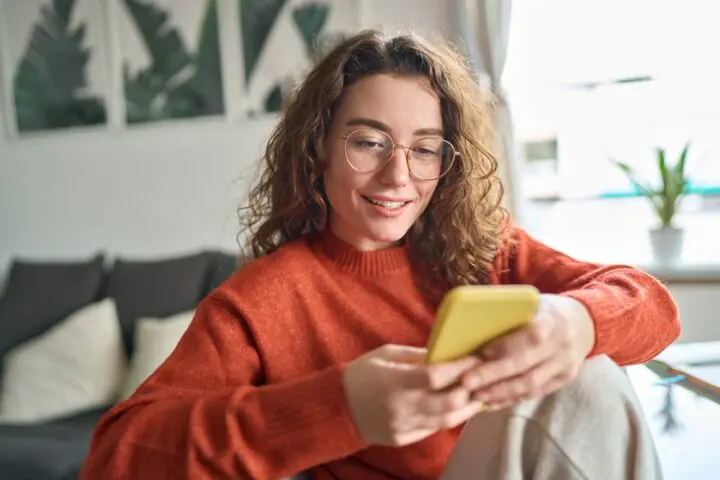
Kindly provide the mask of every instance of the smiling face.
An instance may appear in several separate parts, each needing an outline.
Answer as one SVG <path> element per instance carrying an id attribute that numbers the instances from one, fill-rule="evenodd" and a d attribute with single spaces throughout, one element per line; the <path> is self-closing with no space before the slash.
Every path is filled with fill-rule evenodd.
<path id="1" fill-rule="evenodd" d="M 333 118 L 330 132 L 321 150 L 327 165 L 324 175 L 325 191 L 330 204 L 329 228 L 339 238 L 361 250 L 374 250 L 392 245 L 401 240 L 428 205 L 437 185 L 438 180 L 422 180 L 411 174 L 408 164 L 407 149 L 400 147 L 414 145 L 422 147 L 414 150 L 416 155 L 432 156 L 432 152 L 441 145 L 443 126 L 439 99 L 423 77 L 403 77 L 384 75 L 373 75 L 361 79 L 347 88 Z M 389 152 L 390 141 L 397 145 L 388 162 L 378 170 L 370 172 L 365 168 L 353 168 L 346 158 L 346 137 L 352 133 L 352 137 L 348 140 L 348 150 L 363 151 L 367 156 Z M 416 174 L 420 172 L 418 159 L 412 164 Z"/>

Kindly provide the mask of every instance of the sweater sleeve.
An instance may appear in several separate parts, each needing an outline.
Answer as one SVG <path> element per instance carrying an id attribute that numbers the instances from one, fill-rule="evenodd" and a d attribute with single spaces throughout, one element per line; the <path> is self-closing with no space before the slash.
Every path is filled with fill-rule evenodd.
<path id="1" fill-rule="evenodd" d="M 350 416 L 342 382 L 342 367 L 331 367 L 308 376 L 279 384 L 264 385 L 261 361 L 248 329 L 230 305 L 219 299 L 208 296 L 199 306 L 190 327 L 166 362 L 127 400 L 112 408 L 97 425 L 81 478 L 87 480 L 209 478 L 281 478 L 351 454 L 365 447 Z"/>
<path id="2" fill-rule="evenodd" d="M 510 283 L 535 285 L 542 293 L 567 295 L 581 302 L 588 310 L 595 324 L 596 341 L 590 355 L 606 354 L 620 365 L 643 363 L 657 355 L 680 335 L 680 326 L 676 304 L 665 286 L 651 276 L 632 267 L 621 265 L 602 265 L 580 261 L 553 249 L 534 239 L 521 229 L 514 228 L 510 245 L 501 252 L 499 267 Z"/>

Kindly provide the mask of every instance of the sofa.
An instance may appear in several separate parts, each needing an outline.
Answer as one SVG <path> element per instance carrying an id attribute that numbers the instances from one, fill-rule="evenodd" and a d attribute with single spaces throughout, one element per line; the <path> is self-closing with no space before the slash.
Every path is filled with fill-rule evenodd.
<path id="1" fill-rule="evenodd" d="M 152 353 L 156 365 L 173 348 L 200 300 L 232 274 L 238 266 L 237 256 L 219 251 L 202 251 L 170 258 L 134 259 L 118 258 L 111 260 L 101 253 L 87 259 L 65 262 L 16 259 L 12 261 L 0 301 L 0 357 L 2 361 L 0 400 L 0 480 L 67 480 L 77 478 L 88 449 L 94 427 L 100 416 L 113 404 L 129 394 L 147 372 L 136 373 L 131 385 L 125 385 L 126 394 L 121 395 L 119 385 L 139 351 L 137 346 L 139 326 L 146 319 L 148 328 L 164 324 L 165 320 L 184 315 L 183 324 L 176 328 L 175 339 L 163 346 L 164 351 Z M 91 331 L 103 324 L 103 330 Z M 39 385 L 44 381 L 52 385 Z"/>

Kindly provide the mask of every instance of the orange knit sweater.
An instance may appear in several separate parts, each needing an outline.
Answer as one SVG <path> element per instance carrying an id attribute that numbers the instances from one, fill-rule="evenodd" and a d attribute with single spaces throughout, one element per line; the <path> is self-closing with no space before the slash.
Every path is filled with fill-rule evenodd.
<path id="1" fill-rule="evenodd" d="M 373 252 L 359 252 L 329 233 L 288 243 L 278 251 L 248 264 L 200 304 L 194 321 L 173 354 L 133 396 L 107 413 L 98 425 L 82 476 L 85 480 L 141 479 L 156 480 L 240 478 L 273 479 L 310 469 L 316 479 L 437 479 L 458 437 L 459 429 L 441 432 L 403 449 L 367 446 L 352 423 L 341 381 L 344 364 L 385 343 L 425 346 L 433 320 L 433 311 L 414 284 L 406 246 Z M 515 248 L 499 252 L 491 282 L 535 284 L 542 292 L 567 294 L 586 304 L 596 324 L 596 344 L 591 354 L 606 353 L 621 365 L 649 360 L 679 335 L 676 307 L 667 290 L 652 277 L 626 266 L 602 266 L 579 262 L 539 243 L 517 228 Z"/>

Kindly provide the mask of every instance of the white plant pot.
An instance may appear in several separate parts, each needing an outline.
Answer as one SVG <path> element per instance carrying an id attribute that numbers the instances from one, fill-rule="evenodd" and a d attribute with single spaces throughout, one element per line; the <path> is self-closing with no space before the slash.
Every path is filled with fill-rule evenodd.
<path id="1" fill-rule="evenodd" d="M 684 232 L 682 229 L 671 227 L 665 227 L 661 228 L 650 230 L 650 239 L 654 260 L 659 263 L 663 264 L 676 263 L 682 256 Z"/>

